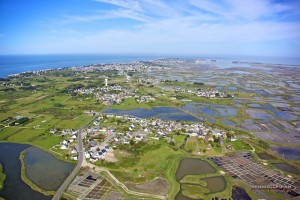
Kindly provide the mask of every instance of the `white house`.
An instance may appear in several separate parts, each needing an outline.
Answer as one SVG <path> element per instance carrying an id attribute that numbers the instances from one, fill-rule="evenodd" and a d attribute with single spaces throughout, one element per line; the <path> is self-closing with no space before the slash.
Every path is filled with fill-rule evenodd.
<path id="1" fill-rule="evenodd" d="M 76 148 L 74 146 L 71 151 L 72 154 L 74 154 L 78 152 Z"/>
<path id="2" fill-rule="evenodd" d="M 136 142 L 137 141 L 140 141 L 144 138 L 142 136 L 138 135 L 136 136 L 135 137 Z"/>
<path id="3" fill-rule="evenodd" d="M 78 137 L 75 135 L 76 134 L 72 135 L 72 137 L 70 138 L 75 139 Z"/>
<path id="4" fill-rule="evenodd" d="M 90 158 L 90 153 L 89 152 L 85 152 L 85 158 L 88 158 L 86 159 Z"/>
<path id="5" fill-rule="evenodd" d="M 63 144 L 60 148 L 60 149 L 64 149 L 63 150 L 68 148 L 68 145 L 67 144 Z"/>
<path id="6" fill-rule="evenodd" d="M 71 159 L 77 161 L 78 160 L 78 156 L 77 155 L 73 155 L 72 157 L 71 155 Z"/>

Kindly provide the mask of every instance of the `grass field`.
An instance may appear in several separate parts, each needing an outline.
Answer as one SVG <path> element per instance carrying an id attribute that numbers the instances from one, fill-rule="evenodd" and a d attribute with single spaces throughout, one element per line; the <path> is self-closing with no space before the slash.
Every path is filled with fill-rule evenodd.
<path id="1" fill-rule="evenodd" d="M 0 130 L 0 140 L 5 140 L 12 135 L 22 130 L 20 127 L 9 127 L 11 128 L 6 128 L 2 130 Z"/>
<path id="2" fill-rule="evenodd" d="M 164 177 L 170 186 L 170 196 L 174 198 L 176 194 L 179 189 L 179 184 L 176 180 L 174 175 L 177 169 L 180 160 L 184 157 L 189 156 L 184 152 L 174 148 L 164 143 L 157 141 L 153 141 L 153 143 L 144 145 L 140 147 L 132 147 L 132 149 L 137 149 L 134 151 L 121 158 L 118 158 L 120 161 L 114 164 L 105 164 L 98 163 L 102 166 L 108 167 L 113 174 L 122 182 L 128 181 L 135 183 L 139 183 L 147 181 L 151 181 L 157 177 Z"/>
<path id="3" fill-rule="evenodd" d="M 11 142 L 24 143 L 32 141 L 39 136 L 45 132 L 45 130 L 37 129 L 30 129 L 32 128 L 25 129 L 25 128 L 21 130 L 7 138 L 7 140 Z"/>

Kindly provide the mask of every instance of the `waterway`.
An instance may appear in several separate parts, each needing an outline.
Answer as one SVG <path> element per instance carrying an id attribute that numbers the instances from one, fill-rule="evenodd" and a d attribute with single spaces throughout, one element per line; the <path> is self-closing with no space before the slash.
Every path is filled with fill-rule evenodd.
<path id="1" fill-rule="evenodd" d="M 0 197 L 8 200 L 12 199 L 13 200 L 50 200 L 52 196 L 45 196 L 42 194 L 31 189 L 26 183 L 22 181 L 21 176 L 21 162 L 19 158 L 21 152 L 26 149 L 30 147 L 30 145 L 23 144 L 5 143 L 0 143 L 0 160 L 3 165 L 6 174 L 6 178 L 4 186 L 4 189 L 0 191 Z"/>

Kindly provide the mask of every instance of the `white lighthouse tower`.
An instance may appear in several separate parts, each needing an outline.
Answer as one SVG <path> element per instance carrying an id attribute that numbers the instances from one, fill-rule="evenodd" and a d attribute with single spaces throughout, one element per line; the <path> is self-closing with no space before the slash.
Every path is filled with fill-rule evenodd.
<path id="1" fill-rule="evenodd" d="M 109 79 L 105 78 L 105 87 L 109 86 L 108 85 L 108 80 Z"/>

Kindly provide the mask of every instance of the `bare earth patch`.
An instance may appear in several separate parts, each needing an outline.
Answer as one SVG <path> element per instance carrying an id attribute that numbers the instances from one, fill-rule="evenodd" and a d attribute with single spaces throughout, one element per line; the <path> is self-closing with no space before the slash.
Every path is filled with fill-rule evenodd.
<path id="1" fill-rule="evenodd" d="M 123 194 L 119 192 L 113 191 L 112 191 L 107 195 L 105 196 L 104 200 L 115 200 L 122 199 Z"/>
<path id="2" fill-rule="evenodd" d="M 112 162 L 116 162 L 119 160 L 117 159 L 116 159 L 113 152 L 108 152 L 105 157 L 105 159 L 104 157 L 105 161 Z"/>
<path id="3" fill-rule="evenodd" d="M 45 98 L 49 96 L 48 95 L 44 95 L 44 96 L 37 97 L 36 100 L 40 100 Z"/>
<path id="4" fill-rule="evenodd" d="M 159 195 L 166 195 L 168 191 L 169 187 L 166 181 L 162 178 L 156 178 L 154 181 L 146 182 L 138 184 L 131 183 L 127 182 L 125 183 L 127 187 L 131 190 L 139 192 L 152 194 Z"/>

